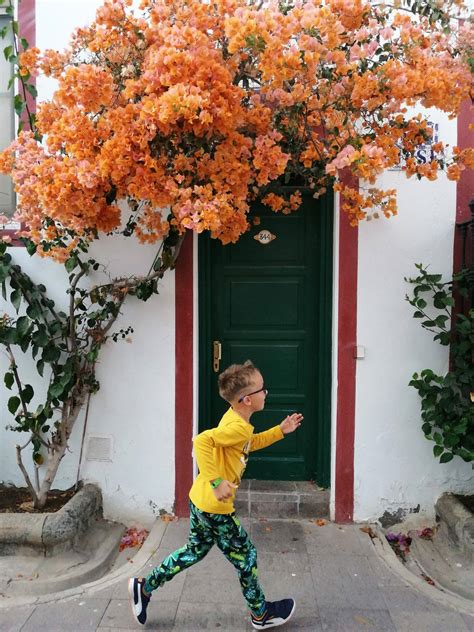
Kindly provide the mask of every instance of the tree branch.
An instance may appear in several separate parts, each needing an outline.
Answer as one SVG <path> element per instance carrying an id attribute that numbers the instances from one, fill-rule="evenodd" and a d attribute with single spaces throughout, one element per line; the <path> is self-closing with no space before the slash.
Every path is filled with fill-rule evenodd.
<path id="1" fill-rule="evenodd" d="M 38 502 L 37 501 L 37 495 L 36 491 L 31 482 L 30 478 L 26 469 L 24 466 L 21 456 L 21 450 L 23 449 L 20 445 L 16 445 L 17 463 L 23 475 L 26 482 L 28 488 L 33 498 L 34 503 Z M 24 447 L 29 444 L 29 440 L 28 442 Z"/>
<path id="2" fill-rule="evenodd" d="M 76 329 L 76 325 L 74 312 L 75 292 L 78 283 L 81 278 L 85 275 L 86 272 L 83 268 L 79 273 L 77 273 L 71 284 L 70 290 L 69 313 L 69 335 L 71 343 L 71 351 L 74 355 L 77 350 Z"/>

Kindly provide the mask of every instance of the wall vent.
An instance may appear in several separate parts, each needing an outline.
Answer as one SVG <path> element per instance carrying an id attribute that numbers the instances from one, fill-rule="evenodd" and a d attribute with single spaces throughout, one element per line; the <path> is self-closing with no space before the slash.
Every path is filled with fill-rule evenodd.
<path id="1" fill-rule="evenodd" d="M 110 436 L 88 435 L 86 458 L 89 461 L 112 461 L 113 451 L 113 438 Z"/>

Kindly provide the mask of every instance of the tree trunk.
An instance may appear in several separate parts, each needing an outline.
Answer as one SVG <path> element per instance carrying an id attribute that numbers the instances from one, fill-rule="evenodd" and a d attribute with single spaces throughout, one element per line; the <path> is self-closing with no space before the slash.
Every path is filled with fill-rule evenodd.
<path id="1" fill-rule="evenodd" d="M 35 499 L 34 506 L 37 509 L 43 509 L 47 501 L 48 492 L 51 488 L 54 481 L 61 461 L 65 454 L 68 447 L 68 440 L 83 404 L 84 399 L 81 399 L 72 410 L 61 422 L 58 432 L 59 441 L 54 445 L 54 449 L 49 449 L 46 461 L 46 471 Z M 67 408 L 69 404 L 65 403 L 64 407 Z"/>

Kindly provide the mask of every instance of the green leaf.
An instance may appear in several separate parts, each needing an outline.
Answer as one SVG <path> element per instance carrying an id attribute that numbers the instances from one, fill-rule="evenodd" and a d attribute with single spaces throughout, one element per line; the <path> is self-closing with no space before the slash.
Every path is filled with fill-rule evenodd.
<path id="1" fill-rule="evenodd" d="M 446 463 L 450 462 L 453 458 L 453 454 L 448 452 L 446 452 L 441 456 L 440 461 L 440 463 Z"/>
<path id="2" fill-rule="evenodd" d="M 425 435 L 430 435 L 431 433 L 432 428 L 430 424 L 428 423 L 424 423 L 422 426 L 422 430 Z"/>
<path id="3" fill-rule="evenodd" d="M 20 398 L 16 396 L 13 396 L 9 398 L 8 403 L 8 409 L 11 414 L 15 414 L 15 413 L 19 406 L 21 402 L 20 403 Z"/>
<path id="4" fill-rule="evenodd" d="M 21 95 L 17 94 L 14 98 L 14 108 L 17 115 L 19 116 L 22 114 L 26 107 L 26 103 L 22 97 Z"/>
<path id="5" fill-rule="evenodd" d="M 37 452 L 33 454 L 33 458 L 34 462 L 38 465 L 42 465 L 44 462 L 44 457 L 38 452 Z"/>
<path id="6" fill-rule="evenodd" d="M 40 306 L 36 303 L 34 303 L 27 306 L 26 313 L 31 319 L 36 320 L 40 319 L 42 315 L 42 311 Z"/>
<path id="7" fill-rule="evenodd" d="M 32 342 L 39 347 L 43 347 L 47 345 L 49 341 L 49 336 L 45 326 L 41 325 L 32 335 Z"/>
<path id="8" fill-rule="evenodd" d="M 31 333 L 32 325 L 30 320 L 27 316 L 23 316 L 18 319 L 16 324 L 19 340 L 30 333 Z"/>
<path id="9" fill-rule="evenodd" d="M 431 290 L 431 286 L 426 284 L 422 284 L 417 286 L 414 288 L 414 294 L 416 298 L 420 292 L 426 292 Z"/>
<path id="10" fill-rule="evenodd" d="M 38 372 L 41 377 L 43 377 L 44 367 L 45 367 L 45 363 L 44 361 L 40 359 L 36 364 L 36 367 Z"/>
<path id="11" fill-rule="evenodd" d="M 37 247 L 32 241 L 28 239 L 24 239 L 23 242 L 25 245 L 27 251 L 30 256 L 34 255 L 36 253 Z"/>
<path id="12" fill-rule="evenodd" d="M 60 351 L 53 342 L 51 342 L 43 348 L 42 359 L 44 362 L 53 363 L 59 359 L 60 355 Z"/>
<path id="13" fill-rule="evenodd" d="M 64 390 L 64 385 L 59 382 L 54 382 L 50 387 L 48 391 L 48 395 L 52 398 L 57 398 L 62 394 Z"/>
<path id="14" fill-rule="evenodd" d="M 29 403 L 34 395 L 34 391 L 31 385 L 27 384 L 22 390 L 21 392 L 21 396 L 23 400 L 25 403 Z"/>
<path id="15" fill-rule="evenodd" d="M 436 327 L 437 326 L 441 328 L 445 328 L 446 322 L 450 318 L 446 315 L 440 315 L 435 318 Z"/>
<path id="16" fill-rule="evenodd" d="M 15 309 L 17 313 L 18 313 L 22 298 L 21 294 L 19 290 L 14 290 L 10 295 L 10 301 Z"/>
<path id="17" fill-rule="evenodd" d="M 78 264 L 79 262 L 76 256 L 72 256 L 64 264 L 66 269 L 68 273 L 71 273 Z"/>
<path id="18" fill-rule="evenodd" d="M 0 342 L 4 344 L 18 344 L 17 336 L 17 332 L 15 327 L 2 327 L 0 330 Z"/>
<path id="19" fill-rule="evenodd" d="M 33 84 L 27 83 L 25 84 L 25 88 L 27 91 L 32 97 L 36 99 L 38 95 L 37 89 L 36 88 Z"/>
<path id="20" fill-rule="evenodd" d="M 30 343 L 30 338 L 27 336 L 24 337 L 19 339 L 18 342 L 21 349 L 23 353 L 26 353 Z"/>
<path id="21" fill-rule="evenodd" d="M 6 374 L 5 372 L 4 380 L 5 386 L 10 390 L 14 382 L 14 374 L 11 372 L 7 372 Z"/>
<path id="22" fill-rule="evenodd" d="M 86 355 L 86 359 L 90 362 L 92 363 L 96 361 L 98 356 L 99 350 L 100 349 L 96 346 L 95 345 Z"/>
<path id="23" fill-rule="evenodd" d="M 5 47 L 3 51 L 4 55 L 6 61 L 8 61 L 14 50 L 14 49 L 13 45 L 8 45 L 10 46 Z"/>
<path id="24" fill-rule="evenodd" d="M 433 453 L 435 457 L 439 457 L 444 451 L 444 447 L 440 445 L 435 445 L 433 448 Z"/>
<path id="25" fill-rule="evenodd" d="M 446 433 L 445 438 L 445 447 L 451 448 L 459 444 L 460 440 L 459 436 L 453 433 Z"/>

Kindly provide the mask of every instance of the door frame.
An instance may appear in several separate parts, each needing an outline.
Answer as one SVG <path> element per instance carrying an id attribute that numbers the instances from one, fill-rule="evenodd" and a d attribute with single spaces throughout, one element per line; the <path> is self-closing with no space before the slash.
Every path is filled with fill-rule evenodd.
<path id="1" fill-rule="evenodd" d="M 316 383 L 314 395 L 317 399 L 318 417 L 321 421 L 315 445 L 317 467 L 316 474 L 317 483 L 323 487 L 329 487 L 331 483 L 331 422 L 333 322 L 333 261 L 334 197 L 331 191 L 317 204 L 321 207 L 316 211 L 325 213 L 325 219 L 322 223 L 322 253 L 315 253 L 315 257 L 319 257 L 322 265 L 316 266 L 319 272 L 318 287 L 316 293 L 316 303 L 322 306 L 317 337 L 319 354 L 318 374 L 326 377 Z M 200 379 L 198 410 L 199 420 L 209 418 L 212 389 L 217 387 L 207 379 L 212 361 L 211 318 L 211 282 L 211 255 L 210 250 L 211 240 L 207 232 L 198 236 L 198 363 Z M 298 187 L 287 187 L 293 191 Z M 213 420 L 215 424 L 219 420 Z M 200 425 L 197 431 L 201 431 Z"/>

